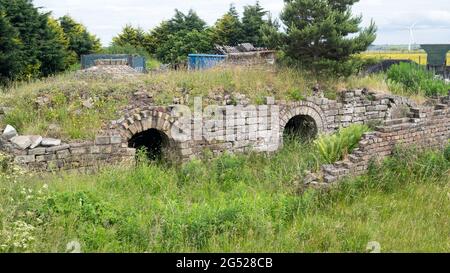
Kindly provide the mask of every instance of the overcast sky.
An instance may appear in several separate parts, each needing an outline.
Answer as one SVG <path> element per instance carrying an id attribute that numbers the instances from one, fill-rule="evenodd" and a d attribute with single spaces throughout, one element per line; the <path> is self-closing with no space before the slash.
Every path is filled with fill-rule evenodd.
<path id="1" fill-rule="evenodd" d="M 35 5 L 43 7 L 47 11 L 51 11 L 57 17 L 68 14 L 87 26 L 90 31 L 99 37 L 104 45 L 108 45 L 113 37 L 127 24 L 139 26 L 147 30 L 159 24 L 162 20 L 171 18 L 175 8 L 186 12 L 192 7 L 210 26 L 223 14 L 228 10 L 230 3 L 234 3 L 241 13 L 245 5 L 254 4 L 256 0 L 34 0 Z M 361 0 L 354 8 L 354 14 L 363 14 L 365 26 L 373 19 L 378 27 L 378 37 L 375 44 L 407 44 L 410 38 L 408 27 L 416 23 L 414 33 L 417 43 L 450 43 L 450 0 Z M 277 17 L 283 7 L 283 0 L 260 0 L 261 5 Z"/>

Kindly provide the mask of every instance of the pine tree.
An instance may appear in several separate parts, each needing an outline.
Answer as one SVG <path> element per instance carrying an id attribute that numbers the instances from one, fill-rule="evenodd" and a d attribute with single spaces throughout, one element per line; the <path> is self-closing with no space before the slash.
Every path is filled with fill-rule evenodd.
<path id="1" fill-rule="evenodd" d="M 209 31 L 203 31 L 201 32 L 196 30 L 190 31 L 183 30 L 173 34 L 169 35 L 167 42 L 163 43 L 157 50 L 156 54 L 159 60 L 165 63 L 169 63 L 175 65 L 186 61 L 188 54 L 195 53 L 206 53 L 211 50 L 212 46 L 212 42 Z"/>
<path id="2" fill-rule="evenodd" d="M 169 22 L 167 21 L 162 21 L 161 24 L 150 31 L 146 38 L 147 46 L 148 50 L 150 54 L 156 54 L 157 49 L 164 43 L 166 42 L 169 35 L 170 35 L 169 26 Z"/>
<path id="3" fill-rule="evenodd" d="M 63 29 L 59 23 L 50 17 L 51 13 L 41 13 L 38 8 L 34 7 L 32 0 L 0 0 L 0 10 L 4 13 L 6 18 L 17 33 L 22 45 L 23 59 L 25 63 L 24 68 L 20 74 L 21 79 L 29 79 L 41 76 L 45 76 L 62 71 L 68 67 L 70 54 L 69 47 L 69 42 Z"/>
<path id="4" fill-rule="evenodd" d="M 165 63 L 177 64 L 186 60 L 189 53 L 207 53 L 212 50 L 212 35 L 210 29 L 208 29 L 205 22 L 192 10 L 185 14 L 178 10 L 175 10 L 175 14 L 173 18 L 168 21 L 161 22 L 161 25 L 151 31 L 151 35 L 156 53 L 156 57 L 161 61 Z"/>
<path id="5" fill-rule="evenodd" d="M 362 16 L 353 17 L 351 11 L 351 6 L 360 0 L 285 0 L 285 6 L 281 16 L 282 22 L 287 26 L 283 49 L 287 55 L 293 59 L 305 62 L 316 62 L 325 60 L 342 62 L 348 60 L 351 55 L 364 51 L 376 39 L 376 27 L 373 22 L 368 28 L 362 29 L 358 26 L 362 23 Z"/>
<path id="6" fill-rule="evenodd" d="M 13 80 L 19 76 L 23 72 L 24 66 L 24 62 L 22 48 L 23 46 L 17 31 L 15 30 L 7 19 L 4 13 L 0 11 L 0 85 L 6 84 L 9 80 Z"/>
<path id="7" fill-rule="evenodd" d="M 138 47 L 142 46 L 142 45 L 145 35 L 144 31 L 140 28 L 134 28 L 134 27 L 130 25 L 126 25 L 122 30 L 122 32 L 117 36 L 113 38 L 113 44 L 119 46 L 132 45 L 136 47 Z"/>
<path id="8" fill-rule="evenodd" d="M 280 27 L 278 20 L 274 19 L 271 18 L 273 17 L 269 14 L 267 19 L 266 24 L 263 25 L 261 29 L 262 35 L 262 45 L 267 48 L 272 49 L 278 49 L 281 45 L 282 39 L 282 35 L 279 31 Z"/>
<path id="9" fill-rule="evenodd" d="M 41 35 L 43 24 L 42 18 L 37 8 L 34 7 L 31 0 L 0 0 L 0 9 L 5 13 L 6 17 L 13 27 L 17 30 L 20 40 L 22 41 L 23 47 L 24 60 L 26 60 L 26 66 L 22 76 L 25 78 L 31 78 L 39 76 L 41 64 L 38 57 L 40 55 L 39 46 L 41 43 Z"/>
<path id="10" fill-rule="evenodd" d="M 242 25 L 240 21 L 239 15 L 234 5 L 231 5 L 229 11 L 221 18 L 217 21 L 213 29 L 214 43 L 221 45 L 227 45 L 234 46 L 241 43 L 243 36 L 243 32 Z"/>
<path id="11" fill-rule="evenodd" d="M 70 51 L 74 53 L 74 58 L 77 59 L 72 61 L 78 61 L 81 56 L 82 55 L 94 53 L 99 51 L 101 47 L 100 40 L 94 35 L 88 32 L 85 26 L 75 21 L 72 17 L 66 15 L 58 19 L 60 24 L 63 29 L 69 43 L 68 47 Z"/>
<path id="12" fill-rule="evenodd" d="M 41 72 L 43 76 L 47 76 L 55 73 L 63 71 L 68 68 L 69 64 L 69 51 L 68 49 L 69 43 L 65 35 L 64 31 L 60 25 L 59 22 L 49 16 L 49 14 L 43 14 L 41 17 L 42 22 L 41 35 L 41 41 L 39 44 L 39 54 L 38 58 L 41 64 Z"/>
<path id="13" fill-rule="evenodd" d="M 196 30 L 200 32 L 206 29 L 206 22 L 199 17 L 196 12 L 191 9 L 186 15 L 182 12 L 176 9 L 174 17 L 168 21 L 168 26 L 167 26 L 170 33 L 173 34 L 180 31 L 191 31 Z"/>
<path id="14" fill-rule="evenodd" d="M 246 42 L 251 43 L 255 46 L 263 46 L 263 35 L 262 30 L 263 26 L 267 23 L 264 19 L 268 12 L 264 10 L 259 3 L 258 0 L 255 5 L 249 5 L 244 7 L 244 11 L 242 20 L 243 28 L 243 34 L 244 36 L 243 41 Z"/>

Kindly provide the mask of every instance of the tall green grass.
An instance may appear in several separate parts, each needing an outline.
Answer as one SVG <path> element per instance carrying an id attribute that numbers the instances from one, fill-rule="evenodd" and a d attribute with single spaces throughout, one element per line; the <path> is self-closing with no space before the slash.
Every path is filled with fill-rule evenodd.
<path id="1" fill-rule="evenodd" d="M 280 153 L 272 155 L 257 154 L 239 155 L 226 155 L 210 160 L 195 160 L 182 166 L 171 166 L 148 164 L 143 160 L 134 168 L 107 168 L 95 175 L 64 174 L 44 176 L 3 175 L 0 179 L 0 250 L 6 252 L 65 252 L 68 241 L 79 241 L 83 252 L 216 252 L 365 252 L 368 241 L 378 241 L 385 252 L 418 251 L 449 252 L 450 248 L 448 229 L 450 218 L 450 163 L 441 152 L 420 152 L 412 150 L 400 150 L 380 165 L 372 165 L 367 175 L 346 181 L 329 191 L 308 190 L 302 194 L 298 194 L 303 173 L 323 163 L 316 157 L 314 145 L 288 142 Z"/>
<path id="2" fill-rule="evenodd" d="M 387 72 L 387 78 L 393 90 L 399 90 L 403 91 L 400 95 L 422 95 L 426 96 L 447 95 L 448 90 L 450 89 L 450 85 L 441 80 L 436 78 L 433 72 L 425 70 L 425 68 L 413 63 L 412 64 L 406 63 L 402 63 L 392 66 Z"/>

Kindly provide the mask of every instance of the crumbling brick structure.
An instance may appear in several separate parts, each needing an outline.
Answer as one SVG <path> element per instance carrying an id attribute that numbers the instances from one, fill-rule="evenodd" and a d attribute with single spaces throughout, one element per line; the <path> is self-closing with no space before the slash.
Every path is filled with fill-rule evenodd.
<path id="1" fill-rule="evenodd" d="M 347 175 L 360 174 L 366 170 L 372 158 L 391 155 L 396 145 L 415 145 L 421 147 L 437 148 L 446 145 L 450 136 L 450 97 L 436 98 L 433 106 L 420 107 L 408 99 L 387 94 L 381 94 L 364 90 L 352 90 L 339 93 L 337 100 L 331 100 L 317 96 L 296 102 L 278 101 L 271 97 L 266 98 L 266 104 L 257 106 L 231 105 L 219 106 L 187 116 L 180 115 L 176 105 L 166 106 L 142 105 L 138 108 L 129 110 L 121 119 L 112 121 L 99 135 L 94 141 L 60 144 L 51 147 L 21 148 L 6 140 L 0 141 L 0 149 L 14 156 L 16 162 L 30 169 L 40 171 L 75 170 L 90 170 L 106 164 L 116 164 L 122 162 L 133 163 L 137 148 L 147 139 L 156 142 L 143 144 L 155 152 L 167 147 L 175 160 L 185 161 L 201 156 L 207 150 L 216 155 L 226 152 L 237 153 L 253 150 L 261 152 L 274 152 L 282 147 L 284 133 L 292 126 L 302 126 L 300 130 L 310 130 L 310 135 L 334 132 L 341 127 L 346 127 L 354 123 L 378 125 L 376 132 L 365 134 L 358 148 L 344 161 L 323 167 L 323 176 L 310 184 L 317 185 L 324 185 L 335 182 Z"/>

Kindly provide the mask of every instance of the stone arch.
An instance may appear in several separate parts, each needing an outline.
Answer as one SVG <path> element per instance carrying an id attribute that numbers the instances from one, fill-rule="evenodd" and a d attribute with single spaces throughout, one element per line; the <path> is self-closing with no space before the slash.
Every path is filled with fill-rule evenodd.
<path id="1" fill-rule="evenodd" d="M 283 138 L 289 137 L 293 137 L 304 141 L 308 141 L 313 139 L 317 137 L 318 131 L 317 123 L 311 116 L 303 115 L 296 115 L 289 120 L 284 129 L 283 134 Z"/>
<path id="2" fill-rule="evenodd" d="M 135 146 L 144 146 L 147 148 L 153 149 L 153 152 L 157 152 L 162 148 L 166 149 L 168 154 L 163 157 L 173 160 L 181 159 L 181 146 L 184 141 L 177 137 L 173 136 L 174 132 L 182 131 L 182 127 L 179 122 L 168 113 L 166 111 L 156 110 L 150 110 L 142 111 L 127 118 L 121 123 L 120 122 L 119 130 L 123 140 L 123 144 L 131 148 L 138 148 Z M 153 141 L 156 143 L 149 143 L 144 141 Z M 155 156 L 150 154 L 150 158 Z"/>
<path id="3" fill-rule="evenodd" d="M 136 134 L 128 141 L 128 147 L 136 149 L 145 148 L 145 152 L 147 157 L 151 160 L 160 160 L 168 156 L 164 154 L 170 146 L 170 141 L 167 135 L 163 132 L 159 130 L 153 128 Z"/>
<path id="4" fill-rule="evenodd" d="M 301 130 L 304 125 L 305 127 L 305 122 L 309 123 L 314 125 L 314 128 L 310 128 L 315 131 L 313 132 L 313 136 L 327 131 L 327 127 L 325 115 L 320 107 L 313 103 L 305 101 L 302 101 L 285 107 L 280 114 L 280 139 L 282 142 L 284 135 L 285 131 L 293 126 Z"/>

